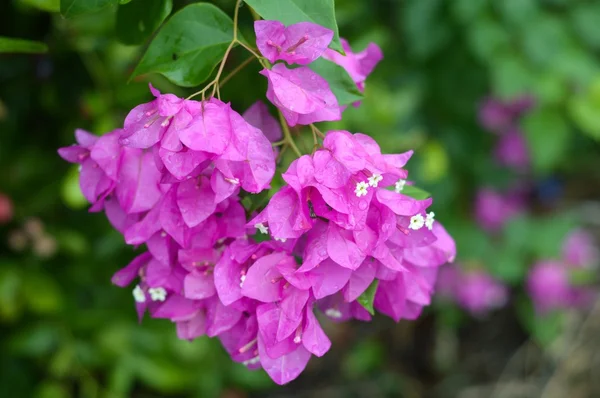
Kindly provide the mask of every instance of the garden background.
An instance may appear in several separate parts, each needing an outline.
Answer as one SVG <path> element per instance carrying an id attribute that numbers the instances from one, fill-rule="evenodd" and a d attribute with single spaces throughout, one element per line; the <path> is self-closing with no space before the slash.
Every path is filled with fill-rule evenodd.
<path id="1" fill-rule="evenodd" d="M 417 397 L 600 397 L 600 342 L 600 308 L 594 304 L 539 313 L 534 310 L 527 281 L 534 264 L 546 260 L 562 261 L 567 236 L 578 228 L 588 231 L 593 253 L 600 226 L 600 2 L 580 0 L 336 0 L 336 14 L 340 33 L 358 51 L 373 41 L 381 47 L 385 57 L 368 79 L 362 107 L 348 109 L 342 122 L 324 123 L 322 128 L 341 128 L 373 135 L 387 153 L 415 149 L 409 168 L 411 178 L 433 195 L 436 216 L 457 241 L 458 255 L 455 265 L 465 272 L 484 272 L 506 291 L 506 298 L 479 311 L 453 297 L 438 297 L 417 321 L 396 323 L 382 316 L 369 323 L 324 324 L 334 345 L 324 358 L 313 358 L 299 380 L 278 388 L 262 371 L 252 372 L 230 360 L 218 342 L 204 337 L 190 343 L 178 340 L 170 322 L 148 319 L 138 325 L 130 291 L 112 286 L 110 276 L 134 256 L 103 216 L 89 213 L 79 190 L 77 167 L 61 161 L 55 149 L 71 144 L 75 127 L 101 134 L 120 126 L 129 108 L 149 100 L 148 81 L 162 91 L 185 97 L 194 90 L 177 87 L 158 74 L 129 78 L 150 39 L 137 37 L 116 4 L 88 14 L 64 18 L 59 12 L 59 0 L 7 0 L 0 2 L 0 36 L 40 41 L 48 46 L 25 54 L 0 48 L 0 396 L 5 397 Z M 247 109 L 267 84 L 256 76 L 260 66 L 254 62 L 237 75 L 220 92 L 238 109 Z M 597 290 L 597 255 L 587 265 L 568 274 L 570 285 Z M 518 107 L 510 127 L 517 144 L 505 141 L 505 135 L 494 133 L 494 115 L 511 106 Z M 252 36 L 252 16 L 243 8 L 239 25 L 242 33 Z M 218 0 L 211 2 L 232 16 L 234 0 Z M 193 1 L 172 0 L 173 13 Z M 246 54 L 235 49 L 231 64 L 242 62 Z M 518 190 L 517 205 L 510 196 Z"/>

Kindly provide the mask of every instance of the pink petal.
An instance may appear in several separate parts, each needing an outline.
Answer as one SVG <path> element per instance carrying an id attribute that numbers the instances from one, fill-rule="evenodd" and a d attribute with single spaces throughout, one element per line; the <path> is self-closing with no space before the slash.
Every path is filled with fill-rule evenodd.
<path id="1" fill-rule="evenodd" d="M 177 189 L 177 203 L 184 221 L 190 227 L 194 227 L 201 223 L 214 213 L 216 207 L 215 202 L 215 195 L 211 187 L 210 182 L 205 176 L 198 179 L 189 179 L 180 183 Z"/>
<path id="2" fill-rule="evenodd" d="M 136 149 L 125 148 L 122 155 L 122 160 L 118 183 L 116 191 L 117 197 L 124 211 L 128 214 L 151 210 L 158 201 L 162 195 L 159 186 L 161 175 L 154 161 L 154 156 L 149 152 L 144 153 L 142 150 Z"/>
<path id="3" fill-rule="evenodd" d="M 204 102 L 202 114 L 191 122 L 189 126 L 179 132 L 179 136 L 184 145 L 191 149 L 216 154 L 222 154 L 227 146 L 232 133 L 229 115 L 231 110 L 229 106 L 222 103 L 210 102 Z"/>
<path id="4" fill-rule="evenodd" d="M 309 292 L 305 290 L 296 289 L 292 287 L 288 287 L 284 293 L 284 297 L 279 305 L 281 310 L 281 313 L 278 325 L 276 337 L 278 341 L 283 340 L 292 335 L 300 325 L 302 321 L 305 307 L 309 297 Z"/>
<path id="5" fill-rule="evenodd" d="M 125 267 L 116 272 L 111 279 L 112 283 L 120 287 L 124 287 L 131 283 L 135 278 L 139 276 L 140 269 L 148 263 L 152 257 L 150 253 L 146 252 L 139 255 L 135 258 Z"/>
<path id="6" fill-rule="evenodd" d="M 279 52 L 275 46 L 281 46 L 285 40 L 285 34 L 284 36 L 285 27 L 280 21 L 259 20 L 254 22 L 254 29 L 256 36 L 256 43 L 260 52 L 269 62 L 274 63 L 278 58 Z M 269 41 L 273 44 L 268 44 Z"/>
<path id="7" fill-rule="evenodd" d="M 328 232 L 327 250 L 330 258 L 343 267 L 353 270 L 357 269 L 362 263 L 365 258 L 356 244 L 342 235 L 342 230 L 336 225 L 330 222 Z"/>
<path id="8" fill-rule="evenodd" d="M 261 337 L 259 335 L 258 342 L 258 348 L 261 364 L 263 368 L 276 384 L 282 385 L 291 381 L 298 377 L 305 368 L 310 358 L 311 354 L 304 347 L 300 345 L 292 352 L 275 359 L 271 358 L 267 353 Z"/>
<path id="9" fill-rule="evenodd" d="M 279 272 L 275 267 L 279 262 L 285 259 L 287 255 L 284 253 L 273 253 L 259 258 L 249 269 L 242 287 L 242 294 L 247 297 L 255 299 L 266 303 L 280 300 L 283 281 Z"/>
<path id="10" fill-rule="evenodd" d="M 327 259 L 318 266 L 308 272 L 308 277 L 312 285 L 312 290 L 315 298 L 318 299 L 335 294 L 343 288 L 347 284 L 353 270 L 338 265 L 330 259 Z"/>
<path id="11" fill-rule="evenodd" d="M 186 298 L 198 300 L 212 297 L 216 293 L 215 284 L 212 274 L 195 270 L 186 275 L 184 282 L 184 295 Z"/>
<path id="12" fill-rule="evenodd" d="M 305 348 L 311 353 L 319 357 L 323 356 L 331 347 L 331 342 L 322 329 L 313 312 L 312 306 L 306 306 L 305 325 L 302 336 L 302 342 Z"/>
<path id="13" fill-rule="evenodd" d="M 270 113 L 266 104 L 259 100 L 247 109 L 242 115 L 243 117 L 248 123 L 262 131 L 269 141 L 274 142 L 281 140 L 282 136 L 282 131 L 279 123 Z M 256 21 L 255 24 L 259 22 L 266 22 L 264 21 Z"/>
<path id="14" fill-rule="evenodd" d="M 350 302 L 355 301 L 369 286 L 374 281 L 376 270 L 376 262 L 371 259 L 366 259 L 358 269 L 351 274 L 347 284 L 343 289 L 343 293 L 345 301 Z"/>

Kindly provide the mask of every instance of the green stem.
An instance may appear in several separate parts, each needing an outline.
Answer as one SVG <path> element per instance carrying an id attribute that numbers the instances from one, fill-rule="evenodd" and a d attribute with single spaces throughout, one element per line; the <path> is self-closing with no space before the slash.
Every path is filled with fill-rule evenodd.
<path id="1" fill-rule="evenodd" d="M 282 127 L 284 136 L 284 140 L 291 148 L 299 158 L 303 155 L 302 154 L 296 145 L 292 137 L 288 127 L 287 123 L 284 118 L 282 113 L 279 109 L 278 111 L 279 119 Z"/>

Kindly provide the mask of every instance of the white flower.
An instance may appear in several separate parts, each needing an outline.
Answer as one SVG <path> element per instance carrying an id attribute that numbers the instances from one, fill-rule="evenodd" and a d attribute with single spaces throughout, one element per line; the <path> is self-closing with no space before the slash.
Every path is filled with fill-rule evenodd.
<path id="1" fill-rule="evenodd" d="M 358 182 L 355 189 L 355 193 L 357 197 L 359 197 L 367 195 L 369 185 L 365 182 Z"/>
<path id="2" fill-rule="evenodd" d="M 259 355 L 248 360 L 242 362 L 242 364 L 246 366 L 251 365 L 253 365 L 261 361 Z"/>
<path id="3" fill-rule="evenodd" d="M 268 227 L 261 223 L 257 223 L 259 224 L 255 224 L 254 227 L 259 230 L 262 234 L 267 234 L 268 232 Z"/>
<path id="4" fill-rule="evenodd" d="M 325 315 L 326 315 L 332 318 L 338 319 L 342 317 L 342 313 L 338 310 L 333 308 L 330 308 L 325 311 Z"/>
<path id="5" fill-rule="evenodd" d="M 134 300 L 138 303 L 144 303 L 146 300 L 145 294 L 141 287 L 138 285 L 137 284 L 135 288 L 134 288 L 132 293 L 133 293 Z"/>
<path id="6" fill-rule="evenodd" d="M 398 193 L 402 192 L 403 189 L 406 184 L 406 180 L 402 179 L 399 179 L 395 184 L 395 192 Z"/>
<path id="7" fill-rule="evenodd" d="M 239 283 L 240 288 L 242 287 L 244 282 L 246 278 L 246 275 L 244 274 L 243 273 L 240 277 L 240 285 Z"/>
<path id="8" fill-rule="evenodd" d="M 424 218 L 421 214 L 418 214 L 411 217 L 410 222 L 409 228 L 414 230 L 418 230 L 422 228 L 423 227 L 425 223 L 425 219 Z"/>
<path id="9" fill-rule="evenodd" d="M 149 295 L 150 294 L 152 302 L 153 301 L 165 301 L 167 293 L 165 289 L 161 287 L 156 287 L 158 288 L 149 288 L 148 291 Z"/>
<path id="10" fill-rule="evenodd" d="M 425 225 L 430 231 L 431 229 L 432 231 L 435 214 L 434 212 L 429 212 L 426 217 L 425 221 Z"/>
<path id="11" fill-rule="evenodd" d="M 285 243 L 287 239 L 285 238 L 279 238 L 275 237 L 274 240 L 277 241 L 284 243 Z"/>
<path id="12" fill-rule="evenodd" d="M 379 182 L 383 179 L 382 175 L 380 174 L 373 174 L 372 176 L 368 178 L 369 185 L 373 187 L 377 187 Z"/>

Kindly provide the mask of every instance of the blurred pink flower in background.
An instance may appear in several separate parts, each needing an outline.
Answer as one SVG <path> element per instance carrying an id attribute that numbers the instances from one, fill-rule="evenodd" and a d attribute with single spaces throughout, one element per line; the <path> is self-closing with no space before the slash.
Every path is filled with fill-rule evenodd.
<path id="1" fill-rule="evenodd" d="M 570 308 L 586 308 L 591 304 L 596 294 L 590 287 L 574 285 L 571 282 L 569 268 L 563 262 L 552 260 L 542 260 L 534 265 L 529 274 L 527 281 L 527 290 L 533 302 L 537 313 L 542 315 L 554 310 L 562 310 Z"/>
<path id="2" fill-rule="evenodd" d="M 497 161 L 500 165 L 516 169 L 517 170 L 524 170 L 529 166 L 530 160 L 529 152 L 526 139 L 520 130 L 516 129 L 511 129 L 498 140 L 494 151 L 494 155 Z"/>
<path id="3" fill-rule="evenodd" d="M 12 220 L 13 214 L 13 205 L 11 199 L 6 195 L 0 192 L 0 224 L 5 224 Z"/>
<path id="4" fill-rule="evenodd" d="M 508 194 L 502 194 L 490 188 L 482 188 L 477 193 L 475 201 L 475 216 L 476 220 L 481 227 L 489 231 L 495 231 L 501 228 L 507 221 L 518 213 L 524 209 L 524 202 L 521 194 L 516 190 Z"/>
<path id="5" fill-rule="evenodd" d="M 494 278 L 485 271 L 480 269 L 469 271 L 462 270 L 456 266 L 445 266 L 440 269 L 436 291 L 440 296 L 455 302 L 461 307 L 470 313 L 475 316 L 482 316 L 495 309 L 501 308 L 507 303 L 509 294 L 508 288 L 502 283 Z"/>
<path id="6" fill-rule="evenodd" d="M 578 229 L 571 232 L 567 237 L 563 245 L 562 252 L 562 256 L 565 263 L 574 267 L 585 268 L 589 268 L 597 266 L 599 259 L 599 252 L 597 247 L 594 243 L 592 235 L 585 231 L 580 229 Z"/>

